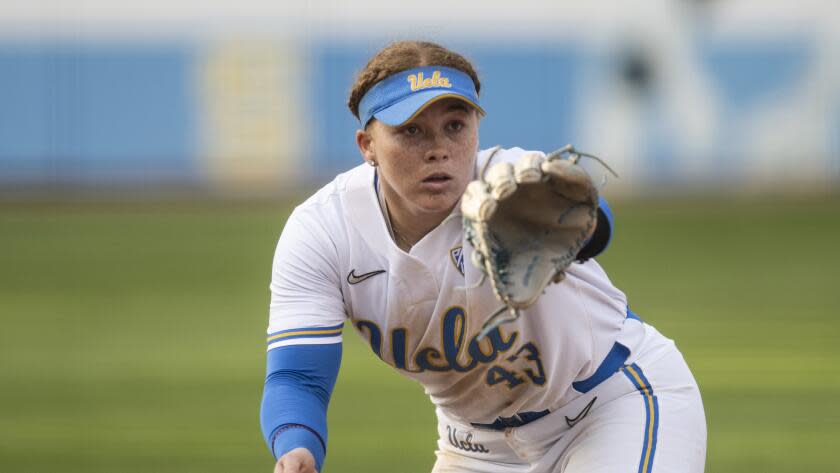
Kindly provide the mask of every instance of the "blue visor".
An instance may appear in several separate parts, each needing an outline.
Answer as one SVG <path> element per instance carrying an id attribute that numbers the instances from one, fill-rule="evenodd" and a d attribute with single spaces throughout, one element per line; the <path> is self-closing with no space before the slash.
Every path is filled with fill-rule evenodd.
<path id="1" fill-rule="evenodd" d="M 470 76 L 460 70 L 439 66 L 425 66 L 399 72 L 375 84 L 362 98 L 359 105 L 360 122 L 364 128 L 373 117 L 389 126 L 398 126 L 409 121 L 431 104 L 442 99 L 452 97 L 466 102 L 475 108 L 483 115 L 484 111 L 480 106 L 474 84 Z"/>

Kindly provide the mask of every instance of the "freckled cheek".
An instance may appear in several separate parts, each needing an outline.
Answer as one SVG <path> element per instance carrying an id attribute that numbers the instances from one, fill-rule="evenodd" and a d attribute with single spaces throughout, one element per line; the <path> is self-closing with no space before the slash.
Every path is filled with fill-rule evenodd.
<path id="1" fill-rule="evenodd" d="M 382 177 L 388 181 L 395 190 L 404 195 L 418 191 L 419 185 L 417 184 L 419 172 L 411 164 L 407 156 L 398 156 L 392 155 L 388 162 L 380 164 L 380 170 Z"/>
<path id="2" fill-rule="evenodd" d="M 468 181 L 472 177 L 474 164 L 474 160 L 477 149 L 477 142 L 462 145 L 457 151 L 459 159 L 458 166 L 459 173 L 462 180 Z"/>

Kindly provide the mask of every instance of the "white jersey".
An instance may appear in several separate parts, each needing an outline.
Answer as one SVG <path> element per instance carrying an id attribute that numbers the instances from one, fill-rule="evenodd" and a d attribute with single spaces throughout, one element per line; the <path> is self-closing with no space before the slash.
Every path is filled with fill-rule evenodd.
<path id="1" fill-rule="evenodd" d="M 524 413 L 558 409 L 582 395 L 572 384 L 591 377 L 617 341 L 629 349 L 628 364 L 644 336 L 643 324 L 627 316 L 627 300 L 594 260 L 571 265 L 563 282 L 549 286 L 541 297 L 514 322 L 500 326 L 480 342 L 475 339 L 484 320 L 501 306 L 488 282 L 476 289 L 467 288 L 480 280 L 480 272 L 470 264 L 471 246 L 464 241 L 460 217 L 446 220 L 405 253 L 393 242 L 377 198 L 375 168 L 363 164 L 341 175 L 294 210 L 281 235 L 275 256 L 272 279 L 268 349 L 295 344 L 340 343 L 342 326 L 347 320 L 369 343 L 375 354 L 402 374 L 420 382 L 439 410 L 450 418 L 469 423 L 486 423 Z M 516 148 L 499 152 L 493 160 L 516 161 L 524 151 Z M 488 151 L 479 152 L 477 168 L 488 158 Z"/>

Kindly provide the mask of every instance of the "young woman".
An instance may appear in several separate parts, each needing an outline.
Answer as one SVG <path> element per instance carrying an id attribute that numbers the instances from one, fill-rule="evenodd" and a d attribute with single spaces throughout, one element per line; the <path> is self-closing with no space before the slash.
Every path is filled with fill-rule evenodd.
<path id="1" fill-rule="evenodd" d="M 402 374 L 422 383 L 437 408 L 439 439 L 435 472 L 568 472 L 703 472 L 707 434 L 699 389 L 675 344 L 630 311 L 624 294 L 612 285 L 603 270 L 591 257 L 605 249 L 612 231 L 609 207 L 602 201 L 596 233 L 560 284 L 553 285 L 517 320 L 494 329 L 483 340 L 477 337 L 485 317 L 500 306 L 488 284 L 470 289 L 480 274 L 468 263 L 472 249 L 464 241 L 458 206 L 460 197 L 490 153 L 478 150 L 480 81 L 472 65 L 460 55 L 433 43 L 408 41 L 393 44 L 378 52 L 362 70 L 351 92 L 349 107 L 362 125 L 355 138 L 365 163 L 339 176 L 294 210 L 280 238 L 274 259 L 268 340 L 268 366 L 261 417 L 264 436 L 277 461 L 274 472 L 309 473 L 320 471 L 327 450 L 326 410 L 340 364 L 342 328 L 346 320 L 366 339 L 377 356 Z M 493 159 L 515 162 L 525 151 L 517 148 L 497 152 Z"/>

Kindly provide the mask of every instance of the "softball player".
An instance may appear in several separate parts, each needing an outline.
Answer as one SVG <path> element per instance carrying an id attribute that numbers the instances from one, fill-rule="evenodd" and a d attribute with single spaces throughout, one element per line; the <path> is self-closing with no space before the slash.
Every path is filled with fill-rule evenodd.
<path id="1" fill-rule="evenodd" d="M 472 248 L 465 243 L 457 204 L 465 188 L 489 155 L 478 150 L 480 82 L 471 64 L 461 56 L 432 43 L 399 42 L 376 54 L 358 77 L 348 104 L 363 126 L 355 137 L 365 163 L 340 175 L 293 211 L 279 239 L 273 264 L 268 342 L 268 367 L 261 413 L 263 433 L 276 461 L 275 473 L 311 473 L 322 469 L 327 445 L 326 410 L 339 367 L 343 326 L 350 326 L 366 340 L 375 354 L 401 374 L 422 383 L 436 407 L 439 438 L 435 472 L 517 473 L 650 472 L 703 472 L 707 434 L 699 389 L 675 344 L 631 312 L 624 294 L 612 285 L 602 268 L 591 257 L 606 249 L 613 228 L 609 209 L 602 200 L 596 233 L 560 284 L 552 285 L 518 320 L 497 327 L 484 338 L 477 337 L 484 318 L 500 305 L 488 284 L 471 288 L 481 277 L 469 262 Z M 525 151 L 515 148 L 499 152 L 493 159 L 515 161 Z"/>

